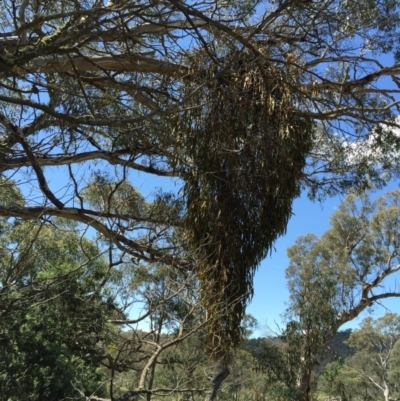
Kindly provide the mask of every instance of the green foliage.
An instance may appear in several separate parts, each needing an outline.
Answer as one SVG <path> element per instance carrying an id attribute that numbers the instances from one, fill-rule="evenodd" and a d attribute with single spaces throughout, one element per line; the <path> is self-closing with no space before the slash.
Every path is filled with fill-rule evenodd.
<path id="1" fill-rule="evenodd" d="M 0 176 L 0 205 L 5 206 L 20 206 L 24 204 L 24 199 L 16 185 L 14 181 L 11 180 L 4 177 Z"/>
<path id="2" fill-rule="evenodd" d="M 332 357 L 332 352 L 327 350 L 327 344 L 337 332 L 341 325 L 355 318 L 363 311 L 377 302 L 386 298 L 399 296 L 398 292 L 384 289 L 384 278 L 399 271 L 400 199 L 400 192 L 396 189 L 372 203 L 366 195 L 359 197 L 352 193 L 348 196 L 331 217 L 331 227 L 320 239 L 311 234 L 299 238 L 293 246 L 288 249 L 290 264 L 286 271 L 290 296 L 290 302 L 287 312 L 288 323 L 281 337 L 283 344 L 282 349 L 276 348 L 265 352 L 267 360 L 273 356 L 280 362 L 275 364 L 281 373 L 269 374 L 273 381 L 280 382 L 280 386 L 293 387 L 301 394 L 304 400 L 309 400 L 316 389 L 315 385 L 319 374 L 325 375 L 324 388 L 337 394 L 339 390 L 347 397 L 344 387 L 340 390 L 341 382 L 332 376 L 339 376 L 339 365 L 330 365 L 324 368 L 325 361 Z M 395 317 L 388 315 L 374 327 L 370 320 L 366 320 L 360 331 L 350 335 L 347 345 L 359 347 L 361 351 L 348 358 L 358 366 L 376 366 L 371 355 L 371 343 L 376 347 L 379 342 L 375 333 L 373 337 L 366 334 L 386 329 L 385 336 L 391 330 L 395 333 L 397 325 Z M 380 345 L 380 356 L 389 359 L 381 352 L 392 347 Z M 376 383 L 382 375 L 375 371 Z M 272 362 L 263 362 L 262 366 L 270 366 Z M 356 353 L 347 350 L 347 356 Z M 288 359 L 290 363 L 281 362 Z M 356 366 L 349 363 L 350 368 Z M 356 338 L 360 345 L 355 344 Z M 392 335 L 392 340 L 397 337 Z"/>
<path id="3" fill-rule="evenodd" d="M 257 353 L 257 362 L 259 367 L 265 376 L 267 392 L 272 399 L 278 401 L 286 399 L 296 401 L 303 398 L 302 389 L 298 386 L 300 378 L 305 371 L 304 360 L 302 357 L 303 346 L 301 334 L 297 332 L 298 327 L 294 323 L 287 326 L 286 330 L 278 338 L 272 339 L 267 339 L 263 342 L 262 347 Z"/>
<path id="4" fill-rule="evenodd" d="M 386 401 L 393 397 L 392 393 L 397 391 L 398 381 L 391 381 L 396 378 L 397 363 L 396 356 L 392 357 L 393 351 L 397 342 L 400 338 L 400 316 L 393 313 L 386 313 L 384 316 L 374 319 L 370 317 L 363 320 L 359 329 L 353 332 L 347 343 L 358 351 L 345 362 L 355 369 L 363 376 L 368 379 L 370 385 L 374 390 L 383 395 Z"/>
<path id="5" fill-rule="evenodd" d="M 338 362 L 332 362 L 326 366 L 325 372 L 319 377 L 319 390 L 333 398 L 340 397 L 344 400 L 354 401 L 358 400 L 363 401 L 371 401 L 376 399 L 377 393 L 371 388 L 369 380 L 358 372 L 358 371 L 345 364 Z"/>
<path id="6" fill-rule="evenodd" d="M 105 376 L 98 366 L 103 357 L 102 344 L 107 341 L 107 319 L 115 313 L 113 302 L 102 287 L 108 275 L 108 268 L 94 243 L 80 236 L 67 224 L 61 221 L 52 226 L 31 222 L 7 221 L 3 219 L 0 243 L 0 314 L 2 323 L 0 333 L 0 352 L 2 359 L 0 366 L 0 399 L 13 401 L 42 399 L 57 400 L 69 397 L 81 398 L 75 386 L 88 395 L 94 393 L 103 394 Z"/>
<path id="7" fill-rule="evenodd" d="M 396 273 L 399 261 L 398 252 L 398 238 L 400 231 L 400 192 L 396 189 L 372 203 L 365 194 L 359 198 L 354 194 L 350 194 L 331 217 L 331 228 L 320 238 L 310 235 L 299 238 L 294 246 L 288 249 L 290 264 L 287 270 L 287 276 L 291 300 L 289 312 L 304 321 L 308 317 L 315 322 L 314 326 L 322 325 L 327 334 L 336 332 L 340 325 L 357 316 L 360 312 L 379 300 L 392 296 L 396 296 L 397 292 L 385 291 L 384 286 L 380 292 L 374 292 L 388 275 Z"/>
<path id="8" fill-rule="evenodd" d="M 367 352 L 383 352 L 382 357 L 386 359 L 390 354 L 397 340 L 400 336 L 400 316 L 394 313 L 386 313 L 385 315 L 379 318 L 375 319 L 368 317 L 362 321 L 358 330 L 352 332 L 348 341 L 348 344 L 352 347 L 358 350 L 363 350 Z"/>
<path id="9" fill-rule="evenodd" d="M 389 361 L 388 378 L 389 382 L 393 384 L 393 395 L 392 393 L 393 398 L 400 398 L 400 385 L 399 387 L 400 379 L 400 337 L 395 343 L 393 347 L 391 355 Z"/>

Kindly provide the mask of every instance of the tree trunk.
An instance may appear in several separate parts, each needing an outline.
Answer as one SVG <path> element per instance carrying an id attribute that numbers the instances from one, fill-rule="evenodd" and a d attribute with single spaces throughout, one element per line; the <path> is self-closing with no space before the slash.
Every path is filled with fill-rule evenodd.
<path id="1" fill-rule="evenodd" d="M 383 390 L 384 396 L 385 401 L 390 401 L 389 393 L 389 389 L 386 383 L 385 382 L 384 392 Z"/>
<path id="2" fill-rule="evenodd" d="M 230 373 L 229 369 L 225 366 L 222 371 L 217 375 L 213 382 L 212 392 L 210 394 L 206 399 L 205 401 L 214 401 L 216 397 L 218 391 L 223 382 L 227 377 Z"/>

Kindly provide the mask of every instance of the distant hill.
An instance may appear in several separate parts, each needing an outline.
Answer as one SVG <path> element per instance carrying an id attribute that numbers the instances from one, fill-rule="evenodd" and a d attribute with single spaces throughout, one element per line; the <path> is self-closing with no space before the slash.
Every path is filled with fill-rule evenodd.
<path id="1" fill-rule="evenodd" d="M 352 331 L 351 328 L 343 331 L 339 331 L 326 345 L 328 353 L 332 355 L 337 355 L 343 360 L 351 356 L 355 353 L 354 349 L 353 349 L 346 344 L 345 343 L 349 338 Z"/>
<path id="2" fill-rule="evenodd" d="M 339 331 L 326 345 L 326 353 L 321 356 L 321 360 L 319 370 L 323 369 L 328 362 L 339 359 L 344 360 L 354 354 L 354 350 L 344 343 L 348 340 L 351 333 L 351 328 L 343 331 Z M 278 337 L 270 337 L 266 338 L 261 337 L 249 339 L 244 343 L 242 348 L 247 351 L 251 353 L 255 357 L 260 354 L 264 343 L 267 341 L 271 343 L 276 342 L 277 346 L 280 341 Z"/>

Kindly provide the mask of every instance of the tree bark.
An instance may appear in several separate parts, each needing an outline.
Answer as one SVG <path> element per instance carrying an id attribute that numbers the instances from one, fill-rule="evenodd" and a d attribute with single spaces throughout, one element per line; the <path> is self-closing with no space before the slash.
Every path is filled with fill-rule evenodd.
<path id="1" fill-rule="evenodd" d="M 223 382 L 228 376 L 230 373 L 229 369 L 225 366 L 222 371 L 217 375 L 213 382 L 212 392 L 210 393 L 208 397 L 206 397 L 205 401 L 213 401 L 216 399 L 217 393 Z"/>
<path id="2" fill-rule="evenodd" d="M 85 73 L 90 72 L 109 71 L 134 72 L 159 73 L 166 76 L 174 76 L 188 74 L 188 69 L 185 65 L 176 64 L 143 56 L 139 54 L 133 54 L 131 55 L 111 55 L 101 56 L 79 57 L 53 56 L 37 58 L 31 61 L 25 68 L 28 72 L 57 73 L 78 71 Z"/>

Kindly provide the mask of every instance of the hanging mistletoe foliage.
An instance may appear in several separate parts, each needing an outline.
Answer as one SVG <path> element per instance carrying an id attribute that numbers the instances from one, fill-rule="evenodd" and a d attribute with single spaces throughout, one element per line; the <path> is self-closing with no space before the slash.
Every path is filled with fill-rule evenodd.
<path id="1" fill-rule="evenodd" d="M 312 146 L 312 122 L 294 113 L 291 88 L 281 71 L 251 59 L 248 53 L 232 52 L 222 64 L 208 69 L 207 86 L 203 92 L 201 113 L 191 118 L 185 143 L 194 167 L 194 173 L 185 179 L 185 192 L 187 203 L 187 213 L 186 224 L 190 245 L 198 254 L 197 274 L 201 284 L 202 299 L 210 316 L 223 316 L 211 321 L 210 348 L 219 356 L 229 354 L 229 348 L 238 344 L 241 338 L 240 327 L 247 303 L 253 293 L 253 276 L 258 265 L 271 249 L 275 240 L 284 233 L 292 211 L 292 201 L 300 192 L 300 182 L 307 154 Z"/>

